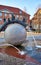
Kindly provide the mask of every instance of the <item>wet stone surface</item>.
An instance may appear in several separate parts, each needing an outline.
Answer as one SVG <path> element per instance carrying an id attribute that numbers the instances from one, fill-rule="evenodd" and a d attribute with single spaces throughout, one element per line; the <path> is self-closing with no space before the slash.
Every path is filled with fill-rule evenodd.
<path id="1" fill-rule="evenodd" d="M 8 55 L 6 54 L 0 53 L 0 65 L 40 65 L 32 62 L 28 62 L 25 60 L 18 58 L 17 58 L 13 56 Z"/>

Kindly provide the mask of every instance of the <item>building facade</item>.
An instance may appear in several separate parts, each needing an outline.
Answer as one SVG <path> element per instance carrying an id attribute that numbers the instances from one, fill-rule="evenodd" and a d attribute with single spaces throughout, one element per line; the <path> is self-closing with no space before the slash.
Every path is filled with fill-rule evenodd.
<path id="1" fill-rule="evenodd" d="M 8 6 L 0 5 L 0 26 L 4 23 L 3 19 L 6 18 L 6 21 L 9 17 L 11 20 L 12 14 L 14 15 L 16 19 L 23 20 L 24 17 L 26 21 L 26 23 L 29 23 L 30 19 L 30 15 L 18 8 Z"/>
<path id="2" fill-rule="evenodd" d="M 40 7 L 34 15 L 32 19 L 31 20 L 31 21 L 32 25 L 31 23 L 32 27 L 37 31 L 35 32 L 41 32 L 41 9 Z"/>

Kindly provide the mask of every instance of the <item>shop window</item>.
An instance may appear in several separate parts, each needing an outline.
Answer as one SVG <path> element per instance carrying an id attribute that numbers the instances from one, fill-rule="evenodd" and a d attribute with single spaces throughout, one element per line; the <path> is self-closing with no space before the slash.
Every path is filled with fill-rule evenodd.
<path id="1" fill-rule="evenodd" d="M 23 18 L 20 14 L 19 20 L 21 20 L 22 22 Z"/>
<path id="2" fill-rule="evenodd" d="M 34 29 L 38 29 L 38 24 L 36 25 L 34 25 Z"/>
<path id="3" fill-rule="evenodd" d="M 2 18 L 0 18 L 0 21 L 2 21 Z"/>
<path id="4" fill-rule="evenodd" d="M 19 19 L 19 15 L 17 15 L 16 14 L 15 19 Z"/>
<path id="5" fill-rule="evenodd" d="M 0 29 L 2 25 L 0 23 Z"/>
<path id="6" fill-rule="evenodd" d="M 9 13 L 9 17 L 12 17 L 11 13 L 10 15 Z"/>
<path id="7" fill-rule="evenodd" d="M 2 16 L 2 13 L 0 11 L 0 16 Z"/>
<path id="8" fill-rule="evenodd" d="M 6 16 L 7 16 L 7 13 L 3 14 Z"/>

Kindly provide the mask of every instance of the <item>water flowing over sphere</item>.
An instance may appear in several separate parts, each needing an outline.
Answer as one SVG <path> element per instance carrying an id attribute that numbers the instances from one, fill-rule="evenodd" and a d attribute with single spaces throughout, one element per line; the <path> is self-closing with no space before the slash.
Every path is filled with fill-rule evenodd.
<path id="1" fill-rule="evenodd" d="M 5 38 L 6 42 L 7 42 L 14 45 L 18 45 L 22 44 L 25 40 L 26 38 L 26 34 L 27 34 L 25 29 L 24 26 L 23 26 L 19 24 L 15 23 L 16 24 L 11 24 L 6 28 L 4 36 L 5 36 Z"/>

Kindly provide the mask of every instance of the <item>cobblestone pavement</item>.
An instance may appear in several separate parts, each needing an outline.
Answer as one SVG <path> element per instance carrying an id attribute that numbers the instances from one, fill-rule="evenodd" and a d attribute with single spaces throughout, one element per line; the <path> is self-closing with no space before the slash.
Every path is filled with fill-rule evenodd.
<path id="1" fill-rule="evenodd" d="M 40 65 L 32 62 L 28 62 L 25 60 L 17 58 L 13 56 L 8 56 L 10 55 L 0 53 L 0 65 Z"/>
<path id="2" fill-rule="evenodd" d="M 38 63 L 31 62 L 18 58 L 17 58 L 13 56 L 8 55 L 3 53 L 0 53 L 0 65 L 41 65 L 41 64 L 36 64 Z M 5 36 L 0 34 L 0 38 L 4 38 L 4 37 Z M 27 44 L 23 44 L 23 46 L 27 46 L 28 44 L 28 42 L 25 43 Z M 39 41 L 36 42 L 39 43 L 41 46 L 41 40 Z M 4 34 L 3 32 L 2 34 Z M 4 39 L 3 40 L 4 43 Z M 0 44 L 2 44 L 1 42 Z M 33 42 L 32 43 L 33 45 Z"/>

